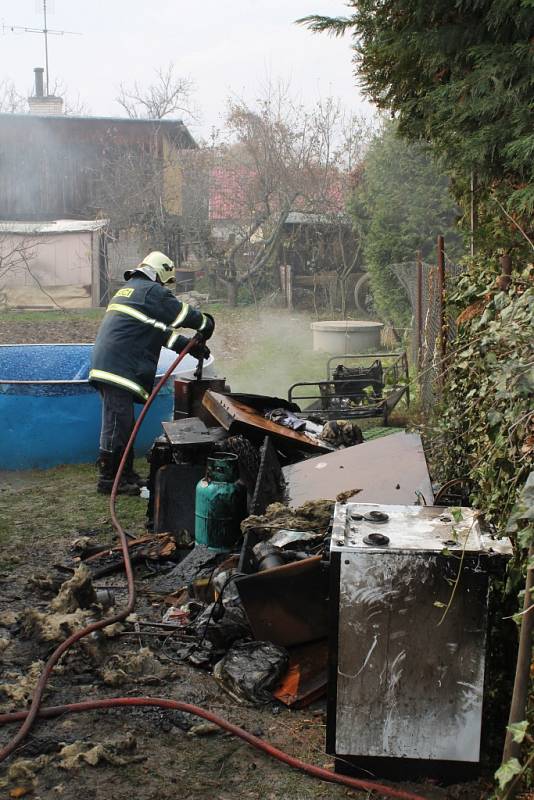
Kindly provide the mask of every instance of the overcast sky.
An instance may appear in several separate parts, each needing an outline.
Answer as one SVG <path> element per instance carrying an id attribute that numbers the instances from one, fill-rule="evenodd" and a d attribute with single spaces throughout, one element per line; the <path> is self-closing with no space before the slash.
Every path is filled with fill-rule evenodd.
<path id="1" fill-rule="evenodd" d="M 230 95 L 253 101 L 268 79 L 290 81 L 293 92 L 306 104 L 312 104 L 319 96 L 338 96 L 349 111 L 372 113 L 355 86 L 349 38 L 333 39 L 325 35 L 313 34 L 293 23 L 297 18 L 313 13 L 342 16 L 347 10 L 343 0 L 156 0 L 49 0 L 48 28 L 79 32 L 83 35 L 49 35 L 49 59 L 51 84 L 58 77 L 65 82 L 71 95 L 78 93 L 93 115 L 113 116 L 123 114 L 115 99 L 119 83 L 148 82 L 153 69 L 174 61 L 179 74 L 190 76 L 195 82 L 194 100 L 201 113 L 200 122 L 189 124 L 195 135 L 207 135 L 212 127 L 221 127 L 226 101 Z M 10 78 L 24 94 L 33 88 L 33 67 L 44 66 L 44 36 L 2 29 L 0 33 L 0 77 Z M 6 26 L 42 27 L 42 0 L 0 0 L 0 23 Z"/>

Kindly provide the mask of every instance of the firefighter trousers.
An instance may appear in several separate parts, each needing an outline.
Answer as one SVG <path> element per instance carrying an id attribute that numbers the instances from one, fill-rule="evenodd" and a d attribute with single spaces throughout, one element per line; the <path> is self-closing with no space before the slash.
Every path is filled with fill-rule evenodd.
<path id="1" fill-rule="evenodd" d="M 134 397 L 128 390 L 105 384 L 100 384 L 99 389 L 102 400 L 102 418 L 100 440 L 100 450 L 111 452 L 119 452 L 124 450 L 134 426 Z"/>

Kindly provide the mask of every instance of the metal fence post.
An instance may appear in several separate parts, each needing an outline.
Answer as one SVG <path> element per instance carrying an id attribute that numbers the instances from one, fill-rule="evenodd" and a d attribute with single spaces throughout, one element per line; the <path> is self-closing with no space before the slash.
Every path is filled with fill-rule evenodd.
<path id="1" fill-rule="evenodd" d="M 419 373 L 421 369 L 422 353 L 423 312 L 423 268 L 421 251 L 417 251 L 416 255 L 417 267 L 416 300 L 416 366 Z"/>
<path id="2" fill-rule="evenodd" d="M 437 381 L 437 385 L 440 393 L 442 392 L 444 383 L 444 377 L 443 373 L 446 350 L 446 342 L 445 323 L 444 304 L 445 282 L 445 247 L 443 235 L 438 235 L 437 240 L 437 292 L 438 314 L 438 329 L 439 363 Z"/>
<path id="3" fill-rule="evenodd" d="M 445 296 L 445 245 L 443 235 L 438 235 L 437 242 L 438 285 L 439 317 L 439 335 L 440 353 L 442 360 L 446 357 L 446 341 L 445 318 L 444 310 Z"/>

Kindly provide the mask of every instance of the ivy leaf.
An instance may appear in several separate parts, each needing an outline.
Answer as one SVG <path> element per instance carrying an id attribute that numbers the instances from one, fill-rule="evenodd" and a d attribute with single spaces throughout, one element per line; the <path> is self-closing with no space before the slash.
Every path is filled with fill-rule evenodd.
<path id="1" fill-rule="evenodd" d="M 440 601 L 434 601 L 433 605 L 437 608 L 445 608 L 446 606 L 446 604 Z"/>
<path id="2" fill-rule="evenodd" d="M 514 742 L 518 743 L 522 742 L 526 734 L 528 727 L 528 722 L 529 721 L 525 720 L 520 722 L 512 724 L 506 727 L 512 734 Z"/>
<path id="3" fill-rule="evenodd" d="M 517 538 L 519 546 L 523 549 L 529 548 L 534 542 L 534 526 L 530 525 L 517 533 Z"/>
<path id="4" fill-rule="evenodd" d="M 463 518 L 463 516 L 461 508 L 458 507 L 454 508 L 449 508 L 451 515 L 456 523 L 459 523 Z"/>
<path id="5" fill-rule="evenodd" d="M 529 395 L 534 391 L 534 369 L 531 369 L 520 376 L 517 382 L 517 388 L 522 394 Z"/>
<path id="6" fill-rule="evenodd" d="M 490 426 L 494 426 L 501 422 L 503 418 L 502 413 L 498 411 L 492 410 L 488 412 L 488 422 Z"/>
<path id="7" fill-rule="evenodd" d="M 501 790 L 517 775 L 523 770 L 517 758 L 511 758 L 503 764 L 501 766 L 495 773 L 495 777 L 499 784 Z"/>

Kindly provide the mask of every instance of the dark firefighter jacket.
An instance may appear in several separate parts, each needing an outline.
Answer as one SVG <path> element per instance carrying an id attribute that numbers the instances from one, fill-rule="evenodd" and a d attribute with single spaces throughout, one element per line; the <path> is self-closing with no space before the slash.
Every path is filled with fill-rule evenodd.
<path id="1" fill-rule="evenodd" d="M 144 276 L 135 273 L 122 288 L 116 293 L 107 308 L 105 316 L 98 332 L 93 350 L 89 382 L 97 386 L 101 383 L 115 385 L 133 393 L 137 402 L 144 402 L 152 390 L 161 347 L 165 346 L 179 353 L 188 340 L 175 330 L 185 326 L 201 331 L 208 321 L 202 313 L 177 299 L 168 289 Z"/>

